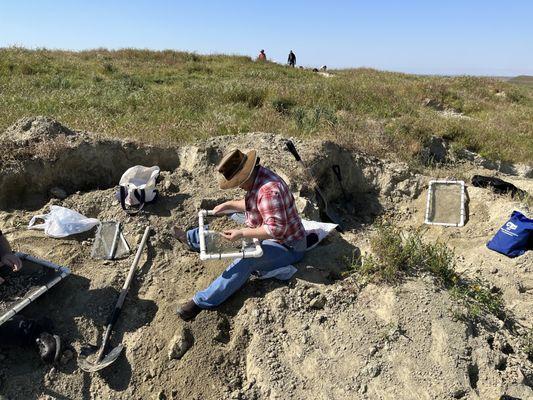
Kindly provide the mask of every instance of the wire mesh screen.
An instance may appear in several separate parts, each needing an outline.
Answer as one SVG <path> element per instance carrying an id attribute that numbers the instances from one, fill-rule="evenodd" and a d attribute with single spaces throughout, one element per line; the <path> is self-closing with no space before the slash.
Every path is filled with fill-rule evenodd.
<path id="1" fill-rule="evenodd" d="M 462 226 L 464 223 L 464 184 L 460 181 L 455 182 L 453 181 L 432 181 L 429 188 L 426 216 L 426 223 L 433 224 L 455 226 Z"/>
<path id="2" fill-rule="evenodd" d="M 97 232 L 91 254 L 93 258 L 102 259 L 108 259 L 119 258 L 129 255 L 130 249 L 120 229 L 119 223 L 113 222 L 103 222 L 99 227 Z M 115 241 L 116 241 L 116 245 L 114 246 Z"/>
<path id="3" fill-rule="evenodd" d="M 251 239 L 243 239 L 232 242 L 226 239 L 223 235 L 224 232 L 242 228 L 245 218 L 243 214 L 233 212 L 230 214 L 215 216 L 213 211 L 204 210 L 200 210 L 198 214 L 199 218 L 200 252 L 200 259 L 204 261 L 226 258 L 236 258 L 240 257 L 244 258 L 257 257 L 261 257 L 263 253 L 260 242 L 257 238 Z"/>
<path id="4" fill-rule="evenodd" d="M 67 276 L 70 272 L 67 268 L 56 265 L 47 261 L 37 259 L 24 253 L 16 253 L 22 261 L 23 267 L 20 271 L 14 272 L 6 266 L 0 266 L 0 276 L 5 279 L 4 283 L 0 285 L 0 326 L 14 315 L 25 307 Z"/>
<path id="5" fill-rule="evenodd" d="M 235 242 L 231 242 L 223 237 L 219 232 L 211 231 L 207 231 L 204 236 L 205 237 L 206 249 L 206 253 L 225 253 L 239 251 L 243 251 L 248 248 L 253 250 L 254 246 L 252 241 L 239 240 Z"/>
<path id="6" fill-rule="evenodd" d="M 29 261 L 23 261 L 23 268 L 18 272 L 14 273 L 11 269 L 6 266 L 0 267 L 0 274 L 5 278 L 5 282 L 0 287 L 0 314 L 4 313 L 25 297 L 38 289 L 49 281 L 55 278 L 58 272 L 52 269 L 44 267 Z"/>

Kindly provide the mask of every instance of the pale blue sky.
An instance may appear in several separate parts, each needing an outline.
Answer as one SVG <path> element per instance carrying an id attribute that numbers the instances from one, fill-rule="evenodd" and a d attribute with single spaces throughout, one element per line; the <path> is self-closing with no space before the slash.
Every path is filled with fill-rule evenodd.
<path id="1" fill-rule="evenodd" d="M 490 0 L 413 1 L 371 0 L 366 1 L 264 0 L 215 1 L 121 0 L 0 0 L 0 47 L 13 45 L 59 49 L 120 48 L 126 47 L 187 50 L 202 53 L 226 53 L 256 56 L 259 49 L 264 48 L 269 58 L 284 63 L 290 48 L 296 53 L 298 63 L 306 66 L 351 67 L 370 67 L 387 70 L 432 74 L 512 75 L 533 74 L 533 0 L 494 1 Z"/>

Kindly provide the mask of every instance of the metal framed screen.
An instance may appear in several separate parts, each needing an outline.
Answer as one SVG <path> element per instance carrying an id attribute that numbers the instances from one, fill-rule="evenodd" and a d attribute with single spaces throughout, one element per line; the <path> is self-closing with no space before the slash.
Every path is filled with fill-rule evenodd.
<path id="1" fill-rule="evenodd" d="M 118 259 L 127 256 L 130 252 L 130 248 L 122 233 L 120 223 L 110 221 L 100 223 L 97 231 L 92 249 L 91 256 L 98 259 Z"/>
<path id="2" fill-rule="evenodd" d="M 23 268 L 16 273 L 13 273 L 0 287 L 0 326 L 42 295 L 70 274 L 70 270 L 65 267 L 57 265 L 48 261 L 39 259 L 24 253 L 15 253 L 23 261 Z"/>
<path id="3" fill-rule="evenodd" d="M 458 227 L 464 226 L 465 220 L 465 188 L 464 181 L 438 180 L 431 180 L 429 184 L 428 194 L 426 207 L 425 224 Z"/>

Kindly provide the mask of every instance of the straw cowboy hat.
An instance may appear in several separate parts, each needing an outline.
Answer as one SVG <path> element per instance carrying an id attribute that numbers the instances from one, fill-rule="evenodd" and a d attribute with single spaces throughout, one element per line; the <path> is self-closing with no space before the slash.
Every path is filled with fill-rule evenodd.
<path id="1" fill-rule="evenodd" d="M 244 153 L 237 149 L 235 149 L 225 156 L 217 166 L 217 170 L 221 175 L 219 182 L 220 189 L 225 189 L 236 188 L 249 179 L 253 172 L 254 168 L 258 161 L 256 150 L 251 150 Z"/>

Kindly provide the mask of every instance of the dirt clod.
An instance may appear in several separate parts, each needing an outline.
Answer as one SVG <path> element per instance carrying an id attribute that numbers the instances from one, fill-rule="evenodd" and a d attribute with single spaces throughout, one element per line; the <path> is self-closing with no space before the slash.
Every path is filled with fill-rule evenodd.
<path id="1" fill-rule="evenodd" d="M 175 334 L 169 343 L 168 350 L 168 360 L 177 359 L 181 359 L 193 344 L 193 338 L 191 333 L 187 328 L 182 328 L 179 332 Z"/>

